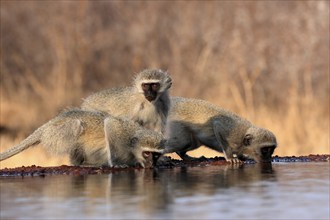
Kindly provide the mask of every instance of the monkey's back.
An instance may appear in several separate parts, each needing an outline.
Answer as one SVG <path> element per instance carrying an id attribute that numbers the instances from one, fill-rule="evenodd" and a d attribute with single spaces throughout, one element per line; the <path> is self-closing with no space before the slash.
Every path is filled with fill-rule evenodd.
<path id="1" fill-rule="evenodd" d="M 144 97 L 141 97 L 141 95 L 135 91 L 133 87 L 123 87 L 121 88 L 115 88 L 109 89 L 94 93 L 85 99 L 81 107 L 85 110 L 96 111 L 100 111 L 105 112 L 112 115 L 117 116 L 129 117 L 134 110 L 134 106 L 132 106 L 132 103 L 136 103 L 136 99 L 144 101 Z"/>
<path id="2" fill-rule="evenodd" d="M 106 114 L 97 112 L 90 112 L 77 109 L 72 109 L 61 112 L 58 116 L 51 120 L 44 126 L 41 139 L 42 139 L 41 143 L 44 145 L 51 146 L 46 148 L 49 149 L 54 153 L 58 153 L 58 154 L 70 152 L 73 146 L 78 146 L 76 145 L 84 146 L 87 150 L 91 150 L 100 146 L 104 146 L 105 141 L 104 136 L 103 125 Z"/>
<path id="3" fill-rule="evenodd" d="M 230 133 L 243 133 L 246 129 L 252 125 L 249 121 L 240 117 L 232 112 L 228 111 L 210 103 L 206 101 L 197 99 L 177 97 L 172 97 L 171 100 L 172 107 L 170 112 L 169 119 L 170 129 L 176 126 L 179 126 L 189 130 L 193 131 L 198 134 L 200 139 L 204 139 L 204 143 L 207 140 L 212 139 L 214 132 L 213 133 L 214 122 L 217 121 L 221 123 L 221 124 L 226 130 L 227 135 Z"/>
<path id="4" fill-rule="evenodd" d="M 170 120 L 182 120 L 193 123 L 204 123 L 210 119 L 210 118 L 221 117 L 235 118 L 235 120 L 239 120 L 246 121 L 243 119 L 237 115 L 231 112 L 221 108 L 209 102 L 202 100 L 189 98 L 177 97 L 171 97 L 171 103 Z"/>

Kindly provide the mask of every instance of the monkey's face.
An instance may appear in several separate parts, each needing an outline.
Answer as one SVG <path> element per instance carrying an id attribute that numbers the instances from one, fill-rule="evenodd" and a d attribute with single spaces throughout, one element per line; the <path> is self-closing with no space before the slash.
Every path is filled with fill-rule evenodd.
<path id="1" fill-rule="evenodd" d="M 142 155 L 144 159 L 144 160 L 143 164 L 145 168 L 153 168 L 156 164 L 159 158 L 162 154 L 158 152 L 144 151 L 143 150 Z"/>
<path id="2" fill-rule="evenodd" d="M 153 82 L 149 83 L 142 83 L 141 86 L 143 92 L 146 99 L 150 102 L 151 102 L 157 99 L 159 90 L 160 88 L 160 83 L 158 82 Z"/>
<path id="3" fill-rule="evenodd" d="M 143 166 L 141 167 L 148 168 L 152 168 L 156 165 L 159 158 L 163 153 L 163 150 L 154 150 L 150 151 L 150 149 L 145 149 L 138 153 L 139 154 L 135 156 L 136 158 L 136 165 Z"/>
<path id="4" fill-rule="evenodd" d="M 241 154 L 242 155 L 246 157 L 254 160 L 257 162 L 271 162 L 272 158 L 272 155 L 277 145 L 276 139 L 273 133 L 265 129 L 259 128 L 251 128 L 253 129 L 249 129 L 244 138 L 242 144 L 243 146 Z"/>
<path id="5" fill-rule="evenodd" d="M 163 70 L 153 69 L 146 69 L 138 74 L 135 78 L 134 83 L 135 87 L 137 88 L 138 92 L 144 95 L 146 99 L 150 102 L 154 102 L 164 93 L 170 88 L 172 84 L 172 80 L 167 72 L 161 71 Z"/>
<path id="6" fill-rule="evenodd" d="M 155 166 L 159 157 L 164 153 L 164 150 L 166 141 L 160 133 L 150 130 L 144 129 L 137 132 L 137 136 L 140 138 L 137 138 L 134 144 L 134 152 L 135 158 L 138 164 L 145 168 L 151 168 Z"/>

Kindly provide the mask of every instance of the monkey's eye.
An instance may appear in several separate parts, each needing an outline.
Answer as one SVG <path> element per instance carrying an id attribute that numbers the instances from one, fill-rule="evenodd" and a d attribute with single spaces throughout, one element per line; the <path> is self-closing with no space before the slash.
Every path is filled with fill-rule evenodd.
<path id="1" fill-rule="evenodd" d="M 153 154 L 154 159 L 156 159 L 157 160 L 161 155 L 162 154 L 156 153 Z"/>
<path id="2" fill-rule="evenodd" d="M 142 89 L 147 90 L 149 88 L 149 84 L 145 83 L 142 83 L 141 87 L 142 85 Z"/>
<path id="3" fill-rule="evenodd" d="M 151 154 L 152 153 L 148 151 L 144 151 L 142 154 L 144 158 L 149 158 Z"/>
<path id="4" fill-rule="evenodd" d="M 159 89 L 160 84 L 158 83 L 154 83 L 152 84 L 151 85 L 153 90 L 155 91 Z"/>

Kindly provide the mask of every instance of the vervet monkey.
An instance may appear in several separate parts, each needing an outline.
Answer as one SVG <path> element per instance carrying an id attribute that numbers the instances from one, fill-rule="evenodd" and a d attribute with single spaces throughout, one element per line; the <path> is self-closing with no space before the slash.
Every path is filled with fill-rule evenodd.
<path id="1" fill-rule="evenodd" d="M 168 73 L 161 70 L 146 69 L 136 75 L 132 86 L 123 88 L 114 88 L 98 92 L 87 97 L 82 104 L 81 108 L 85 110 L 99 111 L 108 113 L 114 116 L 126 117 L 138 123 L 143 127 L 164 133 L 168 114 L 170 107 L 170 101 L 168 91 L 172 84 L 172 81 Z"/>
<path id="2" fill-rule="evenodd" d="M 52 153 L 59 154 L 69 154 L 71 165 L 93 166 L 133 166 L 138 164 L 144 167 L 150 168 L 163 151 L 165 141 L 160 133 L 143 128 L 136 123 L 127 119 L 117 118 L 104 113 L 84 111 L 77 109 L 72 109 L 61 113 L 56 117 L 43 125 L 34 132 L 19 144 L 0 154 L 0 161 L 4 160 L 32 146 L 40 143 L 48 150 Z"/>
<path id="3" fill-rule="evenodd" d="M 171 97 L 171 103 L 172 107 L 168 119 L 168 140 L 165 151 L 167 153 L 175 152 L 183 159 L 193 159 L 186 154 L 187 151 L 193 150 L 203 145 L 219 152 L 223 152 L 226 160 L 232 163 L 239 163 L 242 157 L 248 157 L 258 162 L 267 162 L 271 161 L 271 156 L 277 145 L 276 139 L 273 133 L 263 128 L 256 127 L 250 122 L 233 113 L 220 108 L 206 101 L 179 97 Z"/>

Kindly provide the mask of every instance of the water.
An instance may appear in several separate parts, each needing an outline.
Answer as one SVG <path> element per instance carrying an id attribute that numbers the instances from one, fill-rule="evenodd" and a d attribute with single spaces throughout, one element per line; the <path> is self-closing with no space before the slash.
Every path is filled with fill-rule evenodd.
<path id="1" fill-rule="evenodd" d="M 329 177 L 329 162 L 315 163 L 310 163 L 275 163 L 271 166 L 261 166 L 257 164 L 250 164 L 238 167 L 222 166 L 195 167 L 154 170 L 138 170 L 124 171 L 108 175 L 68 176 L 62 175 L 41 177 L 9 178 L 0 178 L 0 197 L 1 219 L 50 219 L 148 219 L 152 218 L 167 219 L 282 219 L 329 219 L 330 194 Z"/>

